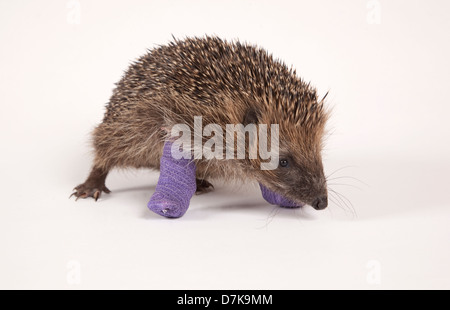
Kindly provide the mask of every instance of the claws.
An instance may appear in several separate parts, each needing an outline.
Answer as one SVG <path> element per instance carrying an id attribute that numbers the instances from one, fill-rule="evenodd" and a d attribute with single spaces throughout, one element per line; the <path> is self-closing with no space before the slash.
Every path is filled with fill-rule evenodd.
<path id="1" fill-rule="evenodd" d="M 209 192 L 213 190 L 214 188 L 213 184 L 205 180 L 201 179 L 196 179 L 196 183 L 197 187 L 196 192 L 197 195 Z"/>
<path id="2" fill-rule="evenodd" d="M 100 189 L 96 187 L 90 186 L 84 184 L 80 184 L 72 190 L 75 191 L 69 196 L 69 200 L 72 196 L 76 197 L 75 201 L 76 201 L 80 198 L 84 199 L 90 197 L 94 198 L 95 202 L 96 201 L 101 197 L 102 191 L 106 193 L 110 193 L 111 192 L 107 187 L 103 185 Z"/>
<path id="3" fill-rule="evenodd" d="M 96 201 L 97 201 L 100 195 L 100 191 L 95 191 L 93 195 L 93 197 L 95 200 Z"/>

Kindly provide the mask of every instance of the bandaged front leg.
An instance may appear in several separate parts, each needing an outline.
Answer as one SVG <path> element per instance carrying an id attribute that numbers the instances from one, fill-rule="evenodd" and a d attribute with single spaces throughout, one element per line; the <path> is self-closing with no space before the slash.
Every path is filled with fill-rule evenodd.
<path id="1" fill-rule="evenodd" d="M 160 162 L 160 176 L 155 191 L 148 204 L 148 208 L 154 212 L 163 216 L 173 218 L 181 217 L 188 209 L 190 201 L 196 190 L 196 167 L 194 162 L 190 159 L 183 158 L 179 159 L 173 158 L 171 152 L 173 142 L 166 141 L 164 145 L 163 152 Z"/>
<path id="2" fill-rule="evenodd" d="M 303 206 L 303 204 L 296 203 L 286 198 L 281 195 L 274 192 L 270 190 L 261 184 L 259 184 L 264 199 L 271 204 L 278 205 L 282 207 L 291 208 L 298 208 Z"/>

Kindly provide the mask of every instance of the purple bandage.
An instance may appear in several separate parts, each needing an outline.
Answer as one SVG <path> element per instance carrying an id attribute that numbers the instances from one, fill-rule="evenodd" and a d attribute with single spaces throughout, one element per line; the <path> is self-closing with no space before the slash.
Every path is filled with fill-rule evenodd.
<path id="1" fill-rule="evenodd" d="M 264 199 L 271 204 L 278 205 L 282 207 L 291 208 L 298 208 L 303 206 L 303 204 L 296 203 L 270 190 L 261 184 L 259 184 Z"/>
<path id="2" fill-rule="evenodd" d="M 148 208 L 154 212 L 163 216 L 171 218 L 177 218 L 182 216 L 188 209 L 190 201 L 196 190 L 196 167 L 194 162 L 190 159 L 180 158 L 182 159 L 174 159 L 171 154 L 172 142 L 166 141 L 163 148 L 163 153 L 160 160 L 160 174 L 155 191 L 148 204 Z"/>

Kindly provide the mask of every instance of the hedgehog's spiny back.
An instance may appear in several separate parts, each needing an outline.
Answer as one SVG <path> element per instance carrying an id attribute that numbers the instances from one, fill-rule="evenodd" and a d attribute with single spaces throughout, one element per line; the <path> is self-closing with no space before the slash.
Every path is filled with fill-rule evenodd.
<path id="1" fill-rule="evenodd" d="M 234 42 L 227 42 L 215 37 L 189 38 L 183 40 L 176 40 L 165 46 L 161 46 L 151 51 L 133 63 L 118 84 L 111 98 L 105 117 L 105 121 L 113 120 L 133 108 L 141 98 L 149 99 L 159 94 L 174 92 L 191 98 L 197 104 L 213 107 L 219 107 L 224 104 L 223 97 L 231 99 L 231 102 L 245 102 L 260 105 L 268 111 L 277 110 L 292 122 L 303 126 L 313 122 L 321 122 L 325 116 L 322 101 L 317 102 L 316 90 L 305 83 L 290 69 L 283 63 L 275 59 L 264 50 L 251 45 Z M 237 98 L 242 99 L 233 101 Z"/>

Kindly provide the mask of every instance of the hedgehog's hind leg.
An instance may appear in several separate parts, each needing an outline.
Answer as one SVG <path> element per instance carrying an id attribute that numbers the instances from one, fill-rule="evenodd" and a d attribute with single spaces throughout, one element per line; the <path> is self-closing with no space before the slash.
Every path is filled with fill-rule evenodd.
<path id="1" fill-rule="evenodd" d="M 101 196 L 102 192 L 109 193 L 111 191 L 105 186 L 105 182 L 109 169 L 102 168 L 94 166 L 85 182 L 75 187 L 73 192 L 70 197 L 75 196 L 77 201 L 78 198 L 86 198 L 91 197 L 97 200 Z"/>
<path id="2" fill-rule="evenodd" d="M 202 179 L 196 178 L 196 193 L 194 194 L 198 195 L 202 194 L 207 193 L 213 190 L 214 188 L 213 184 L 212 184 L 206 180 Z"/>

